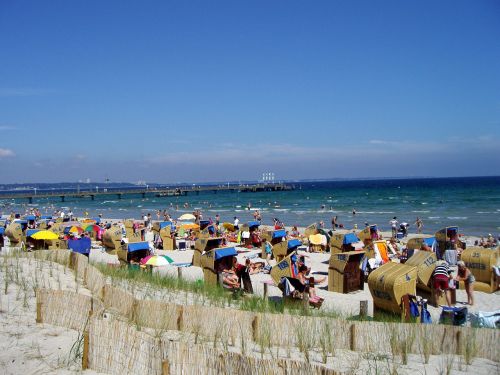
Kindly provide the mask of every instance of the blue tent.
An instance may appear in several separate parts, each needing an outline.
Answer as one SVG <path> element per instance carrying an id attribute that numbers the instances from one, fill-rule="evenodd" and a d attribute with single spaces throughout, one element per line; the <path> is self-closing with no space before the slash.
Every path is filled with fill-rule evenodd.
<path id="1" fill-rule="evenodd" d="M 84 238 L 73 240 L 68 240 L 68 248 L 72 250 L 74 252 L 82 254 L 88 254 L 90 253 L 91 245 L 91 240 L 90 238 L 84 237 Z"/>
<path id="2" fill-rule="evenodd" d="M 224 257 L 231 256 L 236 256 L 237 254 L 237 252 L 235 248 L 233 247 L 229 247 L 227 248 L 221 248 L 214 250 L 215 256 L 215 260 L 218 260 Z"/>
<path id="3" fill-rule="evenodd" d="M 302 243 L 300 240 L 296 239 L 291 239 L 293 240 L 289 240 L 287 246 L 288 250 L 295 248 L 303 244 Z"/>
<path id="4" fill-rule="evenodd" d="M 25 220 L 32 221 L 36 220 L 36 216 L 32 215 L 29 215 L 25 217 L 27 219 Z"/>
<path id="5" fill-rule="evenodd" d="M 358 237 L 353 233 L 348 233 L 344 236 L 343 243 L 345 245 L 353 243 L 358 242 L 360 241 Z"/>
<path id="6" fill-rule="evenodd" d="M 260 222 L 256 221 L 250 221 L 246 224 L 250 227 L 249 228 L 257 226 L 257 228 L 260 224 Z"/>
<path id="7" fill-rule="evenodd" d="M 279 230 L 277 230 L 273 232 L 272 238 L 274 238 L 285 237 L 286 235 L 286 231 L 283 229 Z"/>
<path id="8" fill-rule="evenodd" d="M 52 216 L 50 215 L 43 215 L 42 214 L 41 219 L 52 219 Z"/>
<path id="9" fill-rule="evenodd" d="M 129 243 L 128 246 L 128 252 L 132 252 L 142 250 L 149 250 L 149 243 L 147 242 L 137 242 L 135 243 Z"/>

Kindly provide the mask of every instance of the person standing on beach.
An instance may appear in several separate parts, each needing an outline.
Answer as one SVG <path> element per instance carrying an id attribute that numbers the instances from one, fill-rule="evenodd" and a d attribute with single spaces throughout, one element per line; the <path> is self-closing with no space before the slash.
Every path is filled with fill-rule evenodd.
<path id="1" fill-rule="evenodd" d="M 337 221 L 337 216 L 336 216 L 332 217 L 331 223 L 332 225 L 332 230 L 335 231 L 337 226 L 338 226 Z"/>
<path id="2" fill-rule="evenodd" d="M 391 226 L 392 233 L 392 237 L 395 238 L 397 234 L 397 228 L 398 224 L 397 217 L 393 217 L 393 218 L 389 223 Z"/>
<path id="3" fill-rule="evenodd" d="M 458 269 L 458 273 L 454 280 L 459 281 L 463 281 L 465 285 L 465 288 L 468 299 L 468 304 L 473 307 L 474 303 L 474 286 L 475 278 L 471 271 L 467 268 L 465 262 L 461 261 L 457 262 Z"/>
<path id="4" fill-rule="evenodd" d="M 418 217 L 417 216 L 415 224 L 417 227 L 417 233 L 420 234 L 422 233 L 423 224 L 422 220 Z"/>

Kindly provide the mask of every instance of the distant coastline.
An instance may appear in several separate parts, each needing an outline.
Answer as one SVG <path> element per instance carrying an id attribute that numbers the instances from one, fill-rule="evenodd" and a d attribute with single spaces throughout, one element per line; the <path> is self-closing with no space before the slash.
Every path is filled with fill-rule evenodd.
<path id="1" fill-rule="evenodd" d="M 334 182 L 365 181 L 384 181 L 407 180 L 439 180 L 462 179 L 491 179 L 500 178 L 500 175 L 490 175 L 488 176 L 449 176 L 445 177 L 429 176 L 409 176 L 387 177 L 360 177 L 344 178 L 340 177 L 330 178 L 298 179 L 276 179 L 275 182 L 294 183 Z M 79 185 L 82 189 L 85 188 L 98 186 L 119 187 L 129 187 L 146 186 L 146 183 L 139 184 L 131 182 L 116 182 L 96 181 L 94 182 L 34 182 L 12 183 L 0 183 L 0 190 L 6 190 L 24 187 L 27 189 L 39 188 L 49 188 L 56 187 L 61 189 L 68 188 L 77 188 Z M 148 182 L 147 185 L 151 187 L 177 186 L 192 185 L 192 184 L 206 186 L 225 184 L 237 185 L 242 184 L 253 184 L 261 181 L 254 178 L 254 180 L 234 180 L 201 182 L 197 181 L 173 182 L 160 183 L 158 182 Z"/>

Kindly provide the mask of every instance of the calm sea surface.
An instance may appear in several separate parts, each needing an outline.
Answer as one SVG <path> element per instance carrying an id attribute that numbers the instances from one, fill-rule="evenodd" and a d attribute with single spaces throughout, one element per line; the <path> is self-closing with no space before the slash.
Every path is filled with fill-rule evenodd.
<path id="1" fill-rule="evenodd" d="M 37 207 L 43 212 L 50 212 L 62 206 L 72 209 L 76 215 L 81 215 L 86 211 L 93 216 L 100 214 L 109 218 L 138 218 L 147 211 L 156 219 L 156 210 L 166 210 L 175 218 L 194 209 L 201 209 L 205 218 L 214 217 L 218 213 L 223 221 L 232 221 L 234 216 L 238 216 L 242 222 L 252 219 L 253 210 L 260 209 L 264 224 L 272 224 L 272 218 L 278 218 L 287 225 L 306 226 L 322 219 L 329 228 L 332 216 L 338 216 L 338 222 L 343 224 L 348 228 L 353 228 L 355 223 L 360 228 L 367 222 L 378 225 L 382 230 L 390 230 L 389 220 L 394 216 L 411 224 L 410 230 L 415 231 L 414 223 L 418 215 L 423 220 L 425 232 L 432 233 L 445 226 L 458 225 L 462 233 L 471 235 L 500 234 L 500 177 L 476 177 L 467 178 L 331 181 L 295 183 L 296 190 L 281 192 L 241 193 L 215 193 L 210 192 L 177 197 L 153 197 L 127 196 L 122 199 L 97 198 L 93 201 L 86 199 L 69 198 L 63 203 L 55 199 L 39 199 L 30 205 L 20 200 L 0 201 L 0 208 L 3 214 L 8 214 L 12 210 L 19 212 L 23 211 L 28 207 Z M 187 202 L 189 208 L 184 207 Z M 357 212 L 353 216 L 353 209 Z"/>

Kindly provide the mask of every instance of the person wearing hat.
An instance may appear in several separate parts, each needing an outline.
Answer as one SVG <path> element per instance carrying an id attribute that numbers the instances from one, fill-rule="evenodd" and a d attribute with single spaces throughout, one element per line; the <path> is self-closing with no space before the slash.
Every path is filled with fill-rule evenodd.
<path id="1" fill-rule="evenodd" d="M 474 286 L 475 278 L 471 271 L 467 268 L 464 261 L 458 261 L 457 264 L 458 268 L 458 272 L 454 279 L 457 281 L 463 281 L 465 285 L 465 289 L 467 294 L 468 300 L 469 305 L 473 306 L 474 302 L 474 298 L 473 296 L 474 290 Z"/>

